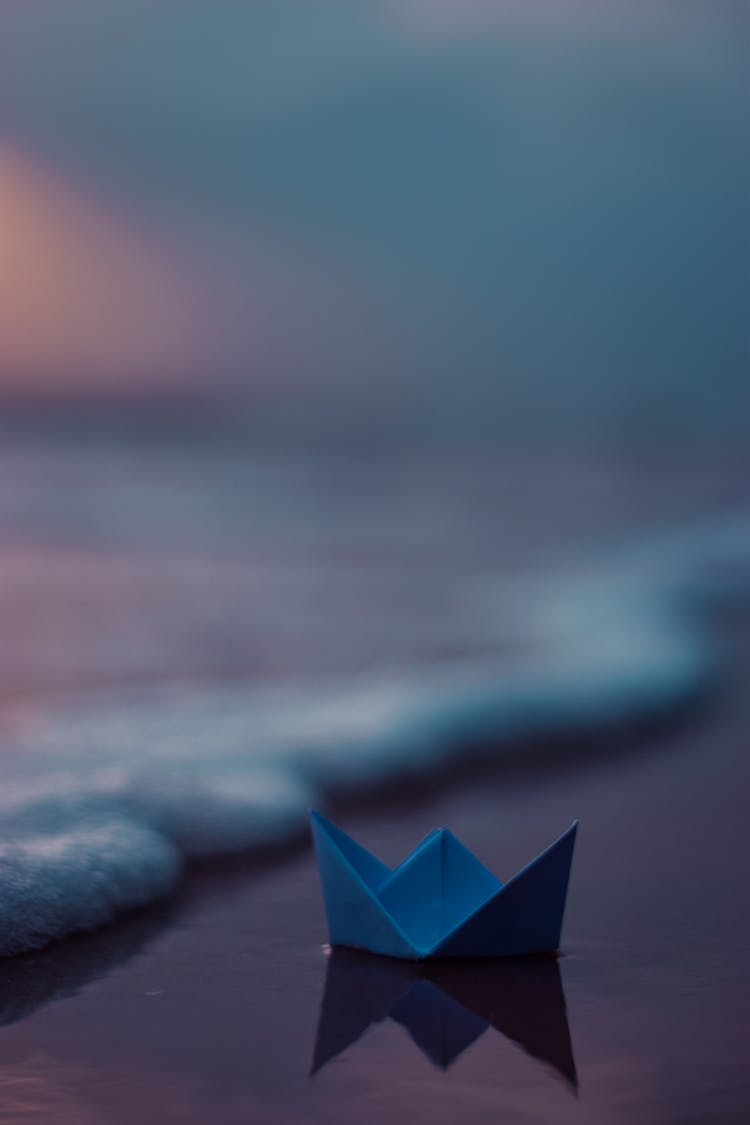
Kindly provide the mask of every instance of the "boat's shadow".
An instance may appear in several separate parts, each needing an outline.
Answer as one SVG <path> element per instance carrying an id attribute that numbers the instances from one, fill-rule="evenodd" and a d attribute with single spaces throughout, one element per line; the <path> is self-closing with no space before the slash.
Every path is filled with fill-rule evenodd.
<path id="1" fill-rule="evenodd" d="M 554 1068 L 574 1092 L 577 1088 L 577 1079 L 559 965 L 555 957 L 536 957 L 414 963 L 338 948 L 329 954 L 311 1073 L 315 1073 L 362 1036 L 373 1023 L 391 1019 L 403 1026 L 418 1047 L 438 1067 L 445 1070 L 490 1027 L 519 1045 L 530 1056 Z"/>

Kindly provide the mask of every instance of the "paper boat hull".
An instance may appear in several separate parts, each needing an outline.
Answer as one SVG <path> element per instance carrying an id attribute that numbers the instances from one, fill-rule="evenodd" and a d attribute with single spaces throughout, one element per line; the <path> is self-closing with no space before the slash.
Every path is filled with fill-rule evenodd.
<path id="1" fill-rule="evenodd" d="M 444 828 L 431 833 L 403 863 L 392 871 L 319 813 L 312 813 L 312 824 L 331 944 L 409 960 L 519 956 L 554 952 L 559 948 L 577 823 L 504 885 Z"/>

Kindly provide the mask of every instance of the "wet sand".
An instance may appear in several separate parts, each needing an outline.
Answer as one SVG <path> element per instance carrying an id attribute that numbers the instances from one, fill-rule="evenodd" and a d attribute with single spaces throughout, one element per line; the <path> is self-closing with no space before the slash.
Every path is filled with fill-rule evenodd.
<path id="1" fill-rule="evenodd" d="M 723 1123 L 747 1121 L 750 1107 L 746 1027 L 750 995 L 747 819 L 750 639 L 734 637 L 736 675 L 719 703 L 671 734 L 655 735 L 628 754 L 584 762 L 565 772 L 468 777 L 420 802 L 388 800 L 342 818 L 345 825 L 387 860 L 395 861 L 435 824 L 447 824 L 506 878 L 577 816 L 581 819 L 561 956 L 474 970 L 444 965 L 421 975 L 366 956 L 326 955 L 323 914 L 311 852 L 282 857 L 268 867 L 240 865 L 195 873 L 178 900 L 103 932 L 3 964 L 0 1043 L 0 1121 L 111 1122 L 324 1122 L 437 1121 Z"/>

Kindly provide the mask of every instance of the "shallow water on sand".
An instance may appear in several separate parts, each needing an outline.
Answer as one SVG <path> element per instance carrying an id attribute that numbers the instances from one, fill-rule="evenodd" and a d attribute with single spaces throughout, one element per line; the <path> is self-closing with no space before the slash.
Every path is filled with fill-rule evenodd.
<path id="1" fill-rule="evenodd" d="M 345 824 L 388 861 L 396 861 L 434 824 L 446 823 L 503 878 L 525 862 L 578 816 L 581 821 L 561 961 L 460 974 L 399 975 L 365 959 L 326 958 L 323 916 L 312 856 L 295 854 L 268 867 L 243 861 L 191 874 L 175 899 L 105 930 L 0 964 L 0 1120 L 73 1122 L 278 1121 L 486 1120 L 672 1123 L 745 1121 L 750 1104 L 742 1040 L 748 996 L 745 816 L 748 653 L 739 636 L 722 697 L 666 734 L 630 739 L 626 756 L 603 734 L 591 739 L 591 758 L 470 773 L 467 768 L 414 784 L 401 796 L 348 816 Z M 488 655 L 517 668 L 526 657 L 508 620 L 491 621 L 472 598 L 482 583 L 532 575 L 541 587 L 588 565 L 591 551 L 734 511 L 746 497 L 745 477 L 733 471 L 698 478 L 618 464 L 512 465 L 500 456 L 437 458 L 406 451 L 385 460 L 361 453 L 277 453 L 167 441 L 149 445 L 111 436 L 101 445 L 61 437 L 7 445 L 1 457 L 9 487 L 0 498 L 3 765 L 39 749 L 69 764 L 85 734 L 93 768 L 98 735 L 107 732 L 109 765 L 147 762 L 153 732 L 166 740 L 159 753 L 189 745 L 211 774 L 226 703 L 259 683 L 313 685 L 344 672 L 370 678 Z M 155 720 L 144 707 L 157 688 L 177 692 Z M 238 712 L 238 734 L 253 747 L 252 710 Z M 208 691 L 205 715 L 189 710 Z M 86 725 L 102 707 L 106 726 Z"/>
<path id="2" fill-rule="evenodd" d="M 741 683 L 694 724 L 648 742 L 639 753 L 526 778 L 497 774 L 461 784 L 417 804 L 395 801 L 344 822 L 387 861 L 395 861 L 433 824 L 448 823 L 490 866 L 507 876 L 577 815 L 581 821 L 559 968 L 545 959 L 510 964 L 503 979 L 483 968 L 466 980 L 441 967 L 427 980 L 395 980 L 390 961 L 327 956 L 317 877 L 310 853 L 260 872 L 238 868 L 194 876 L 173 907 L 2 965 L 5 1026 L 0 1034 L 0 1084 L 6 1121 L 176 1122 L 427 1121 L 693 1122 L 740 1123 L 750 1110 L 745 1028 L 750 991 L 746 935 L 749 918 L 745 799 L 750 773 L 745 749 L 750 707 Z M 743 681 L 750 672 L 747 640 L 737 640 Z"/>
<path id="3" fill-rule="evenodd" d="M 643 479 L 642 469 L 562 462 L 555 471 L 485 450 L 438 456 L 427 449 L 394 448 L 389 458 L 342 444 L 342 435 L 300 449 L 186 434 L 162 427 L 151 444 L 140 429 L 125 433 L 110 420 L 107 440 L 59 428 L 39 441 L 12 445 L 2 454 L 12 487 L 0 503 L 0 560 L 7 580 L 0 596 L 5 697 L 0 699 L 0 956 L 22 952 L 108 921 L 174 890 L 185 861 L 284 845 L 306 832 L 306 809 L 343 792 L 357 794 L 409 777 L 425 781 L 472 750 L 494 759 L 552 741 L 565 753 L 572 739 L 609 731 L 659 721 L 693 704 L 717 679 L 709 613 L 741 576 L 750 553 L 749 523 L 728 504 L 743 492 L 740 477 Z M 681 526 L 690 514 L 705 524 Z"/>

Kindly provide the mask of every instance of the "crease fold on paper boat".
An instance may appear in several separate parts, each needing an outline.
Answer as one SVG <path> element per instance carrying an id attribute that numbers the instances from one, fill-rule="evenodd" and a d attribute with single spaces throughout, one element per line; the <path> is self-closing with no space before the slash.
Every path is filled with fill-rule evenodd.
<path id="1" fill-rule="evenodd" d="M 578 821 L 574 822 L 561 836 L 504 884 L 495 876 L 446 828 L 434 829 L 395 869 L 390 869 L 320 813 L 311 810 L 311 824 L 320 873 L 331 944 L 363 949 L 375 953 L 416 961 L 432 958 L 515 956 L 556 951 L 559 946 Z"/>

